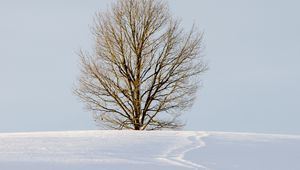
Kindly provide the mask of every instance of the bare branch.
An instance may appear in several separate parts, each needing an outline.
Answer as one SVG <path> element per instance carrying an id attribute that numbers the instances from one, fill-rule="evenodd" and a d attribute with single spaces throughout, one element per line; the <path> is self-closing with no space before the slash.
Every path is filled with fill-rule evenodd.
<path id="1" fill-rule="evenodd" d="M 200 74 L 206 71 L 207 67 L 202 58 L 202 34 L 196 32 L 194 27 L 187 34 L 180 26 L 180 22 L 173 19 L 169 13 L 168 6 L 165 1 L 157 0 L 120 0 L 112 5 L 112 10 L 105 13 L 100 13 L 96 15 L 93 31 L 95 39 L 95 45 L 94 50 L 91 54 L 83 52 L 80 53 L 81 61 L 81 73 L 75 93 L 82 101 L 86 103 L 88 109 L 94 112 L 96 121 L 109 128 L 118 129 L 150 130 L 169 129 L 179 128 L 183 126 L 177 119 L 188 108 L 192 105 L 198 85 Z"/>

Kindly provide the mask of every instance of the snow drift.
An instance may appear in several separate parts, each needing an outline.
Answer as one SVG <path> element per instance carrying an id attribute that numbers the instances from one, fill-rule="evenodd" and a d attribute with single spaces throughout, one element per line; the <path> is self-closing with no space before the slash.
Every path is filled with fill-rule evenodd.
<path id="1" fill-rule="evenodd" d="M 82 169 L 86 170 L 113 169 L 150 169 L 168 169 L 172 170 L 181 169 L 198 169 L 227 170 L 239 169 L 244 170 L 264 170 L 300 169 L 299 161 L 300 155 L 300 136 L 241 133 L 211 132 L 175 131 L 155 131 L 151 132 L 131 131 L 71 131 L 67 132 L 44 132 L 22 133 L 4 133 L 0 134 L 0 169 L 7 170 L 27 169 L 33 170 L 37 169 L 50 170 L 77 170 Z"/>

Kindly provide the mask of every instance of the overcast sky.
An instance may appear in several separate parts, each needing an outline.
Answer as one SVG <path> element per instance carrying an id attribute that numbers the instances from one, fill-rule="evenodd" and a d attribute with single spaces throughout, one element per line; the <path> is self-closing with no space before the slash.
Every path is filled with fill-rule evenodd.
<path id="1" fill-rule="evenodd" d="M 194 22 L 205 34 L 205 58 L 208 62 L 210 69 L 203 77 L 203 87 L 199 90 L 198 97 L 193 108 L 182 118 L 187 124 L 185 130 L 202 130 L 300 134 L 300 39 L 300 12 L 299 8 L 300 4 L 297 0 L 228 0 L 224 1 L 208 0 L 169 0 L 173 16 L 182 18 L 182 25 L 188 30 Z M 90 113 L 85 111 L 81 102 L 71 93 L 78 74 L 78 57 L 76 53 L 80 48 L 89 49 L 93 44 L 90 29 L 95 12 L 106 10 L 111 1 L 107 0 L 51 0 L 46 1 L 32 0 L 0 0 L 0 132 L 25 131 L 80 130 L 97 129 Z"/>

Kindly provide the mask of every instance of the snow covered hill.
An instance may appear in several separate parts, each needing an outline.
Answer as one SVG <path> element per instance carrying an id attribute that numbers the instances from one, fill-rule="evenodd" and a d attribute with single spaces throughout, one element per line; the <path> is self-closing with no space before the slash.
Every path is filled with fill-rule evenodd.
<path id="1" fill-rule="evenodd" d="M 142 169 L 157 170 L 161 169 L 166 170 L 197 169 L 226 170 L 300 170 L 300 136 L 236 133 L 214 132 L 172 131 L 139 132 L 135 131 L 71 131 L 69 132 L 45 132 L 23 133 L 4 133 L 0 134 L 0 169 L 3 170 L 109 170 L 127 170 Z"/>

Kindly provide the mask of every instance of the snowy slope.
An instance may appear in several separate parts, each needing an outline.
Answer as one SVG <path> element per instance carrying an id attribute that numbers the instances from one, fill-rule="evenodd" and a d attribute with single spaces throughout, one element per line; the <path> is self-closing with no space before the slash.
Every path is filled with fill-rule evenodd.
<path id="1" fill-rule="evenodd" d="M 168 131 L 150 132 L 122 131 L 76 131 L 72 132 L 45 132 L 23 133 L 4 133 L 0 134 L 0 170 L 39 170 L 97 170 L 101 169 L 105 170 L 130 169 L 153 169 L 157 170 L 162 169 L 166 170 L 195 169 L 230 170 L 236 169 L 245 170 L 296 170 L 300 169 L 300 136 L 235 133 L 217 132 Z"/>

